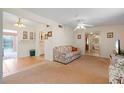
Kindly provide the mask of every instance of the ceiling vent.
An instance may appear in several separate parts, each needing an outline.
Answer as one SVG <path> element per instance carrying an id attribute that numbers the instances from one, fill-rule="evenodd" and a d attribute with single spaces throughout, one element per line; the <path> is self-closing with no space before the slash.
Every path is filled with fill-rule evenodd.
<path id="1" fill-rule="evenodd" d="M 50 25 L 46 25 L 46 27 L 50 27 Z"/>
<path id="2" fill-rule="evenodd" d="M 59 28 L 63 28 L 63 26 L 62 25 L 58 25 Z"/>

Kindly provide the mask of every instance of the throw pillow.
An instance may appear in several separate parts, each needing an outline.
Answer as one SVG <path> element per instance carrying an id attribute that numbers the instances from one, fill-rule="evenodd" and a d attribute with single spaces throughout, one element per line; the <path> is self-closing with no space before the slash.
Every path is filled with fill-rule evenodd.
<path id="1" fill-rule="evenodd" d="M 72 51 L 77 51 L 77 48 L 73 47 L 72 46 Z"/>

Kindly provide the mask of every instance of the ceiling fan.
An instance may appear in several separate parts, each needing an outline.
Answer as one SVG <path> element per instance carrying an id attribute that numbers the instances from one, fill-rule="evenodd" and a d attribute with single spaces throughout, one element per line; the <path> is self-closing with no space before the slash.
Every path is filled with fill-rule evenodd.
<path id="1" fill-rule="evenodd" d="M 79 30 L 84 30 L 88 27 L 93 27 L 93 25 L 86 24 L 85 25 L 84 20 L 80 20 L 82 19 L 76 21 L 78 22 L 78 23 L 75 29 L 74 30 L 74 31 Z"/>

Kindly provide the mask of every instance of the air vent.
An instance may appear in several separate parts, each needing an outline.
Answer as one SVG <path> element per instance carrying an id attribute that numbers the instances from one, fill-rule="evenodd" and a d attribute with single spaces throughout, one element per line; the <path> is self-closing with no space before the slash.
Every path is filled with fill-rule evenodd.
<path id="1" fill-rule="evenodd" d="M 46 27 L 50 27 L 50 25 L 46 25 Z"/>
<path id="2" fill-rule="evenodd" d="M 63 28 L 63 26 L 62 25 L 58 25 L 59 28 Z"/>

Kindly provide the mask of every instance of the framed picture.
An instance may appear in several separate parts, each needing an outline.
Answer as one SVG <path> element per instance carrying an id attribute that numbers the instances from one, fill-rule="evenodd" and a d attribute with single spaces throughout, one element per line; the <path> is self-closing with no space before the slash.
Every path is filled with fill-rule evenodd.
<path id="1" fill-rule="evenodd" d="M 49 31 L 48 33 L 48 37 L 52 37 L 52 31 Z"/>
<path id="2" fill-rule="evenodd" d="M 81 39 L 81 34 L 79 34 L 78 36 L 77 34 L 77 39 Z"/>
<path id="3" fill-rule="evenodd" d="M 31 32 L 29 34 L 31 40 L 34 39 L 34 34 L 35 33 Z"/>
<path id="4" fill-rule="evenodd" d="M 113 38 L 113 32 L 109 32 L 108 34 L 107 32 L 107 38 Z"/>
<path id="5" fill-rule="evenodd" d="M 27 31 L 23 31 L 23 39 L 28 39 L 28 32 Z"/>

